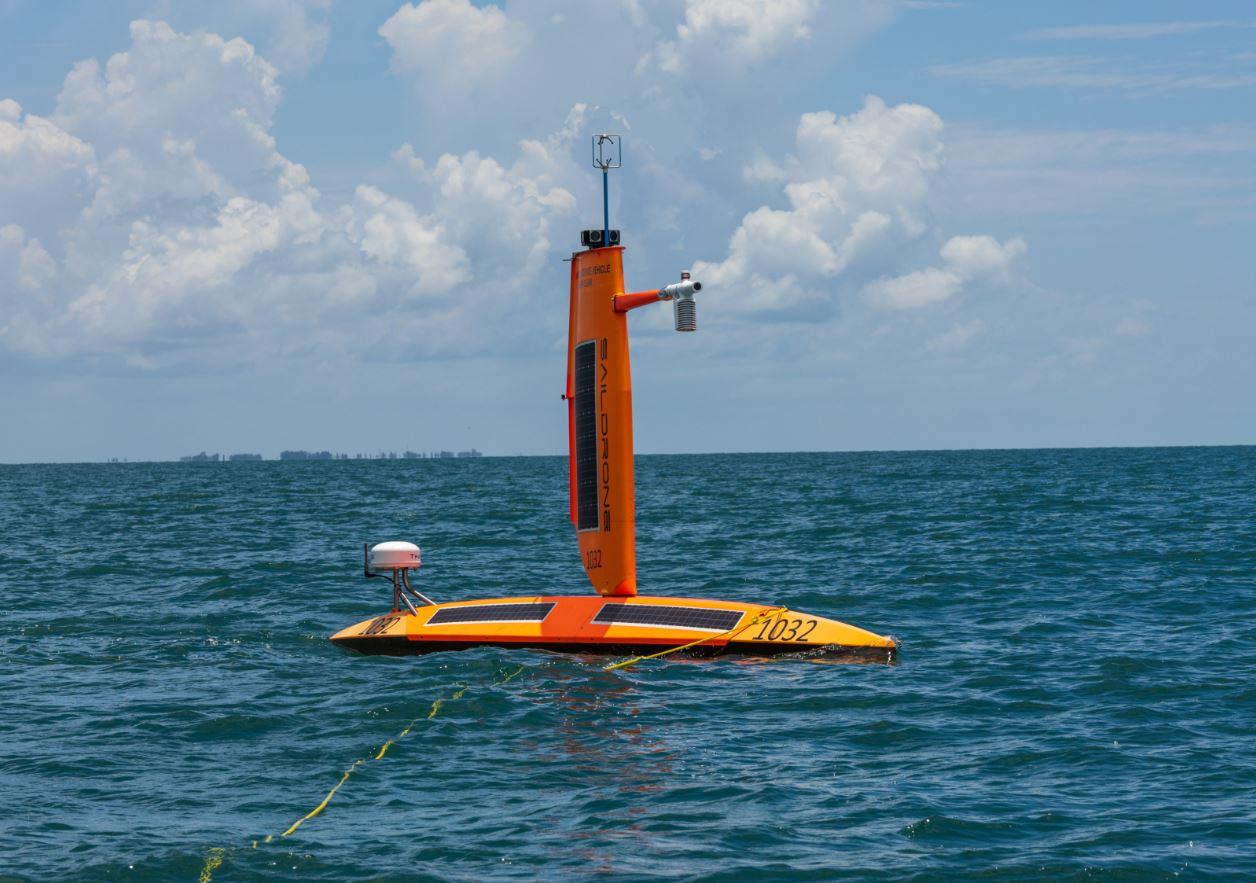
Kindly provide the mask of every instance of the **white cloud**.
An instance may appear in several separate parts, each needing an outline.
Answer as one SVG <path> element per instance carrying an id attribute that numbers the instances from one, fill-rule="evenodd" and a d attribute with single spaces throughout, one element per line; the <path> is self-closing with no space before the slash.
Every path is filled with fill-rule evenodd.
<path id="1" fill-rule="evenodd" d="M 157 0 L 149 5 L 151 18 L 158 18 L 170 24 L 174 30 L 188 33 L 206 31 L 242 38 L 258 49 L 268 62 L 286 77 L 301 77 L 323 59 L 331 35 L 330 18 L 332 0 L 216 0 L 212 3 L 174 3 L 169 0 Z"/>
<path id="2" fill-rule="evenodd" d="M 1001 244 L 990 235 L 956 236 L 947 241 L 939 252 L 949 268 L 965 279 L 993 276 L 1004 273 L 1009 269 L 1014 259 L 1027 251 L 1023 240 L 1018 237 Z"/>
<path id="3" fill-rule="evenodd" d="M 56 275 L 56 264 L 37 239 L 29 239 L 23 229 L 17 225 L 10 224 L 0 227 L 0 267 L 8 271 L 7 280 L 11 286 L 29 291 L 37 291 Z"/>
<path id="4" fill-rule="evenodd" d="M 378 30 L 392 50 L 392 66 L 395 71 L 415 75 L 417 85 L 424 89 L 434 88 L 444 93 L 461 93 L 486 82 L 490 82 L 508 70 L 520 54 L 528 38 L 525 29 L 496 6 L 475 7 L 467 0 L 422 0 L 417 5 L 405 3 Z"/>
<path id="5" fill-rule="evenodd" d="M 109 363 L 158 369 L 172 358 L 225 360 L 236 365 L 274 350 L 318 352 L 320 359 L 342 350 L 378 352 L 382 342 L 403 356 L 483 349 L 510 330 L 509 321 L 483 322 L 485 300 L 496 300 L 495 317 L 512 297 L 527 300 L 535 273 L 548 256 L 550 223 L 573 212 L 575 198 L 563 185 L 571 142 L 583 123 L 584 106 L 577 106 L 557 133 L 545 139 L 522 141 L 509 164 L 475 152 L 424 162 L 408 145 L 397 152 L 401 180 L 359 186 L 346 204 L 326 206 L 304 168 L 281 154 L 270 131 L 279 96 L 275 69 L 243 40 L 177 32 L 162 22 L 134 22 L 131 45 L 104 63 L 82 62 L 69 73 L 50 119 L 26 116 L 13 101 L 0 102 L 0 210 L 15 214 L 0 225 L 0 348 L 41 357 L 92 357 Z M 70 195 L 62 209 L 13 198 L 19 188 Z M 475 298 L 452 294 L 461 285 L 476 292 Z"/>
<path id="6" fill-rule="evenodd" d="M 888 25 L 906 4 L 894 0 L 704 0 L 685 0 L 683 14 L 670 39 L 658 41 L 635 66 L 638 74 L 654 70 L 667 74 L 740 81 L 749 76 L 757 76 L 770 66 L 795 67 L 813 57 L 816 49 L 831 60 L 870 34 Z M 664 15 L 656 15 L 652 25 L 665 32 Z M 657 4 L 659 12 L 673 8 L 670 4 Z"/>
<path id="7" fill-rule="evenodd" d="M 542 267 L 552 252 L 551 225 L 558 219 L 570 221 L 576 210 L 576 198 L 568 188 L 574 170 L 568 156 L 573 141 L 583 127 L 587 106 L 575 105 L 560 130 L 546 139 L 526 139 L 518 143 L 518 157 L 509 165 L 473 150 L 460 155 L 444 154 L 430 165 L 419 158 L 409 143 L 394 152 L 394 161 L 404 174 L 398 186 L 415 199 L 431 206 L 435 216 L 440 217 L 454 239 L 467 245 L 469 257 L 481 279 L 492 279 L 490 291 L 513 291 L 512 278 L 528 278 Z"/>
<path id="8" fill-rule="evenodd" d="M 226 40 L 213 33 L 182 34 L 163 22 L 135 21 L 130 24 L 131 47 L 110 57 L 103 66 L 93 58 L 76 64 L 63 82 L 52 121 L 90 144 L 99 158 L 99 186 L 94 195 L 90 216 L 98 224 L 109 224 L 130 212 L 139 216 L 160 204 L 161 215 L 191 223 L 207 219 L 207 205 L 240 195 L 269 199 L 279 198 L 280 173 L 290 164 L 278 154 L 270 129 L 281 95 L 277 70 L 241 38 Z"/>
<path id="9" fill-rule="evenodd" d="M 871 283 L 865 291 L 866 296 L 874 305 L 895 309 L 908 309 L 920 307 L 946 300 L 961 288 L 964 279 L 957 273 L 937 268 L 926 268 L 897 277 L 884 279 Z"/>
<path id="10" fill-rule="evenodd" d="M 795 152 L 779 164 L 760 156 L 749 175 L 763 181 L 781 177 L 786 208 L 763 206 L 746 214 L 730 238 L 728 254 L 721 262 L 698 262 L 693 269 L 711 287 L 729 290 L 728 309 L 777 310 L 790 304 L 796 309 L 830 303 L 837 293 L 868 287 L 867 295 L 874 304 L 901 308 L 919 306 L 949 298 L 972 278 L 994 276 L 1025 248 L 1020 239 L 1001 245 L 990 237 L 954 237 L 943 246 L 944 266 L 896 274 L 903 250 L 933 228 L 927 203 L 943 158 L 942 122 L 929 108 L 908 104 L 891 107 L 871 96 L 859 112 L 840 118 L 828 111 L 802 115 L 796 133 Z"/>
<path id="11" fill-rule="evenodd" d="M 39 229 L 40 235 L 54 235 L 59 226 L 69 221 L 95 185 L 97 176 L 96 155 L 91 146 L 47 119 L 24 113 L 17 101 L 0 99 L 0 224 L 20 222 L 29 226 L 33 218 L 43 219 Z"/>
<path id="12" fill-rule="evenodd" d="M 897 277 L 879 279 L 868 285 L 863 293 L 869 302 L 880 307 L 892 309 L 913 309 L 945 301 L 960 291 L 966 283 L 976 280 L 997 280 L 1006 277 L 1015 259 L 1027 250 L 1024 241 L 1018 237 L 1001 244 L 991 236 L 954 236 L 940 248 L 943 266 L 914 271 Z"/>
<path id="13" fill-rule="evenodd" d="M 39 280 L 21 296 L 16 281 L 0 292 L 0 346 L 11 351 L 162 369 L 174 360 L 242 365 L 278 352 L 423 357 L 450 352 L 473 354 L 524 337 L 554 314 L 535 309 L 544 272 L 554 276 L 559 227 L 574 229 L 581 210 L 596 213 L 595 176 L 587 169 L 587 147 L 574 140 L 619 112 L 577 104 L 555 134 L 450 154 L 406 143 L 394 153 L 394 162 L 338 200 L 321 195 L 304 168 L 282 154 L 271 129 L 281 95 L 278 70 L 246 41 L 205 33 L 182 33 L 161 22 L 135 22 L 129 47 L 102 62 L 87 61 L 72 69 L 47 120 L 29 117 L 11 102 L 0 105 L 0 144 L 20 143 L 6 184 L 52 174 L 77 176 L 72 198 L 55 218 L 32 203 L 10 218 L 0 280 Z M 831 312 L 838 297 L 882 281 L 894 302 L 944 300 L 974 277 L 989 277 L 1014 244 L 959 237 L 948 242 L 938 268 L 920 262 L 922 243 L 945 241 L 930 208 L 944 154 L 942 121 L 926 107 L 871 99 L 845 118 L 823 111 L 799 116 L 791 154 L 752 161 L 758 186 L 775 197 L 741 214 L 723 259 L 693 267 L 713 289 L 725 288 L 720 314 L 733 324 L 738 310 L 811 320 Z M 671 158 L 643 138 L 631 156 L 640 160 L 638 183 L 667 192 L 667 201 L 642 200 L 636 223 L 654 232 L 672 223 L 679 230 L 716 200 L 676 159 L 700 163 L 693 141 L 674 144 Z M 451 28 L 444 49 L 479 26 L 517 51 L 529 29 L 499 9 L 443 0 L 403 6 L 391 20 L 399 60 L 418 14 Z M 691 261 L 679 236 L 669 235 L 683 266 Z M 655 114 L 638 128 L 650 129 L 669 117 Z M 739 195 L 720 193 L 725 208 Z M 424 60 L 411 69 L 422 82 Z"/>
<path id="14" fill-rule="evenodd" d="M 531 132 L 536 120 L 551 120 L 577 102 L 590 105 L 589 125 L 600 131 L 633 133 L 625 147 L 630 172 L 662 196 L 649 218 L 650 233 L 670 231 L 670 244 L 679 248 L 686 211 L 725 210 L 740 194 L 725 195 L 712 189 L 712 171 L 725 165 L 738 169 L 757 146 L 746 138 L 744 117 L 734 110 L 756 93 L 756 128 L 772 135 L 798 113 L 782 107 L 798 99 L 790 91 L 835 64 L 850 47 L 903 12 L 899 3 L 879 0 L 813 0 L 770 3 L 765 0 L 648 0 L 585 4 L 573 15 L 568 0 L 553 0 L 471 5 L 462 0 L 409 0 L 382 26 L 393 73 L 413 87 L 411 98 L 420 109 L 422 122 L 409 137 L 416 150 L 427 154 L 443 152 L 455 138 L 461 151 L 473 145 L 481 154 L 508 156 L 519 132 Z M 657 64 L 661 44 L 676 48 L 685 42 L 685 70 L 678 75 Z M 598 202 L 598 193 L 568 188 L 585 205 Z M 718 149 L 724 151 L 703 170 L 695 163 Z M 789 90 L 791 99 L 777 102 L 768 97 Z M 420 15 L 441 28 L 417 27 Z M 687 80 L 688 88 L 676 89 L 677 76 Z M 464 34 L 467 41 L 484 43 L 462 50 Z"/>
<path id="15" fill-rule="evenodd" d="M 266 56 L 283 71 L 302 74 L 322 60 L 330 37 L 330 27 L 326 20 L 332 0 L 248 0 L 247 6 L 253 13 L 268 16 L 273 23 L 273 37 Z"/>
<path id="16" fill-rule="evenodd" d="M 821 6 L 819 0 L 686 0 L 684 20 L 676 27 L 676 39 L 661 43 L 645 62 L 673 74 L 683 72 L 697 61 L 699 65 L 713 58 L 736 59 L 737 65 L 752 64 L 777 54 L 793 44 L 805 41 L 811 36 L 811 23 Z"/>
<path id="17" fill-rule="evenodd" d="M 21 107 L 15 100 L 0 100 L 0 164 L 0 170 L 10 172 L 20 168 L 25 175 L 36 175 L 39 180 L 32 182 L 17 182 L 10 180 L 10 174 L 0 175 L 0 185 L 9 186 L 19 183 L 42 187 L 61 174 L 67 172 L 78 173 L 90 166 L 94 159 L 94 152 L 90 146 L 47 120 L 30 114 L 23 115 Z"/>
<path id="18" fill-rule="evenodd" d="M 0 226 L 0 346 L 7 340 L 27 338 L 31 333 L 31 325 L 55 309 L 55 302 L 49 295 L 49 286 L 55 282 L 58 270 L 55 262 L 38 240 L 29 237 L 24 229 L 14 224 Z"/>
<path id="19" fill-rule="evenodd" d="M 760 150 L 757 150 L 750 162 L 744 165 L 741 171 L 743 179 L 752 183 L 768 183 L 784 181 L 786 177 L 785 171 L 775 162 Z"/>
<path id="20" fill-rule="evenodd" d="M 433 216 L 420 217 L 412 205 L 383 193 L 374 187 L 361 186 L 357 188 L 355 204 L 349 213 L 346 228 L 351 238 L 365 254 L 378 261 L 407 266 L 414 274 L 413 290 L 439 294 L 469 279 L 471 275 L 466 256 L 462 249 L 450 243 L 444 226 Z"/>
<path id="21" fill-rule="evenodd" d="M 926 344 L 926 349 L 930 352 L 943 355 L 948 355 L 956 353 L 966 348 L 968 344 L 984 330 L 984 324 L 979 318 L 966 322 L 958 322 L 946 331 L 930 339 Z"/>
<path id="22" fill-rule="evenodd" d="M 234 130 L 253 125 L 268 128 L 282 93 L 277 83 L 278 71 L 241 38 L 226 40 L 214 33 L 178 34 L 167 23 L 138 20 L 130 23 L 131 49 L 112 56 L 103 67 L 94 59 L 77 63 L 64 82 L 53 119 L 61 126 L 89 139 L 100 151 L 161 125 L 163 131 L 180 136 L 212 136 L 226 123 Z M 236 141 L 234 131 L 223 137 Z"/>
<path id="23" fill-rule="evenodd" d="M 889 107 L 879 98 L 871 95 L 859 112 L 839 120 L 829 111 L 803 114 L 797 132 L 797 151 L 791 185 L 798 193 L 814 182 L 831 183 L 842 191 L 838 198 L 853 203 L 891 203 L 903 211 L 914 210 L 926 195 L 933 175 L 940 168 L 943 153 L 941 120 L 933 111 L 920 105 L 905 104 Z M 900 218 L 915 227 L 920 221 L 904 215 Z"/>

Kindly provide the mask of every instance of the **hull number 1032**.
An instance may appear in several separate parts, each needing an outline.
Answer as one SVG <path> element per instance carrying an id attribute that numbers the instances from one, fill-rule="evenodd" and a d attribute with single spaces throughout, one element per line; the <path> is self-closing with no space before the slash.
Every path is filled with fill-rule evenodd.
<path id="1" fill-rule="evenodd" d="M 812 618 L 795 618 L 781 617 L 764 621 L 754 636 L 753 640 L 796 642 L 805 642 L 808 635 L 817 627 L 817 621 Z"/>

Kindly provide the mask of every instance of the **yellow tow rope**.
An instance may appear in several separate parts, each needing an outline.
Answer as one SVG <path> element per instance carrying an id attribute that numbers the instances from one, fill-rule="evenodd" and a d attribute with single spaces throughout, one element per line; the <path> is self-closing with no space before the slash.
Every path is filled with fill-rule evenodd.
<path id="1" fill-rule="evenodd" d="M 340 779 L 311 811 L 299 818 L 278 835 L 268 835 L 260 841 L 252 841 L 252 847 L 271 842 L 277 837 L 283 838 L 292 835 L 306 822 L 318 816 L 324 811 L 340 788 L 347 782 L 358 767 L 370 760 L 381 761 L 390 747 L 411 733 L 418 722 L 435 718 L 445 703 L 459 700 L 469 689 L 464 686 L 451 695 L 434 700 L 428 713 L 413 719 L 394 737 L 386 741 L 372 757 L 357 759 L 344 771 Z M 665 649 L 656 653 L 633 657 L 604 667 L 604 671 L 622 669 L 644 661 L 660 658 L 710 642 L 726 638 L 730 640 L 756 625 L 779 614 L 788 611 L 786 606 L 764 609 L 744 624 L 720 633 L 707 636 L 686 644 Z M 228 850 L 222 847 L 215 847 L 210 850 L 199 877 L 199 883 L 212 883 L 213 874 L 222 864 Z M 523 665 L 488 686 L 492 687 L 504 685 L 524 670 Z"/>
<path id="2" fill-rule="evenodd" d="M 725 638 L 731 640 L 750 628 L 774 616 L 787 611 L 787 607 L 782 606 L 774 608 L 765 609 L 745 624 L 721 633 L 704 637 L 684 645 L 669 648 L 653 654 L 638 656 L 603 667 L 604 672 L 629 667 L 640 662 L 659 658 L 695 647 L 705 643 Z"/>
<path id="3" fill-rule="evenodd" d="M 318 816 L 325 810 L 338 790 L 347 782 L 358 767 L 370 760 L 381 761 L 390 747 L 408 735 L 419 722 L 435 718 L 444 704 L 462 698 L 469 688 L 464 686 L 451 695 L 434 700 L 428 713 L 412 719 L 396 736 L 387 740 L 372 757 L 357 759 L 344 771 L 340 779 L 311 811 L 299 818 L 278 835 L 267 834 L 261 841 L 252 841 L 252 848 L 257 848 L 259 844 L 269 843 L 277 837 L 283 838 L 292 835 L 306 822 Z M 229 849 L 222 847 L 210 849 L 199 877 L 199 883 L 212 883 L 213 874 L 222 864 Z M 517 669 L 491 683 L 490 687 L 502 686 L 517 676 L 525 669 L 521 664 Z"/>

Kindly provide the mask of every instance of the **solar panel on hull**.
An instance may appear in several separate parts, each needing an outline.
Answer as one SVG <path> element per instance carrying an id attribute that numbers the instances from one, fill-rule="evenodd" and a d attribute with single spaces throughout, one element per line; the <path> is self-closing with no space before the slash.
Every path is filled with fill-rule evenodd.
<path id="1" fill-rule="evenodd" d="M 607 603 L 594 618 L 592 622 L 602 624 L 641 625 L 688 628 L 722 631 L 728 631 L 738 624 L 743 615 L 741 611 L 691 607 L 644 604 Z"/>
<path id="2" fill-rule="evenodd" d="M 589 340 L 577 345 L 574 352 L 575 396 L 575 441 L 577 512 L 577 531 L 597 529 L 599 525 L 597 482 L 597 452 L 596 433 L 597 423 L 595 377 L 595 341 Z"/>
<path id="3" fill-rule="evenodd" d="M 436 611 L 428 621 L 427 625 L 459 623 L 506 622 L 542 622 L 556 605 L 551 603 L 524 603 L 481 605 L 445 608 Z"/>

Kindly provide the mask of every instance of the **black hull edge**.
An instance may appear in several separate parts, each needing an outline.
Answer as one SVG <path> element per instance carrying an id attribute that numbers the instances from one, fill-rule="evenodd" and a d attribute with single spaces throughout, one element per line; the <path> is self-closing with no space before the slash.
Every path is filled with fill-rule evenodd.
<path id="1" fill-rule="evenodd" d="M 664 651 L 666 646 L 652 645 L 533 641 L 415 641 L 403 636 L 391 637 L 355 637 L 332 640 L 338 646 L 365 655 L 414 656 L 438 652 L 459 651 L 488 647 L 503 649 L 523 649 L 576 654 L 626 656 L 647 655 Z M 800 648 L 796 643 L 733 641 L 723 647 L 697 646 L 676 654 L 691 658 L 711 658 L 719 656 L 774 657 L 786 656 L 830 662 L 844 662 L 894 665 L 898 663 L 899 648 L 830 645 Z"/>

